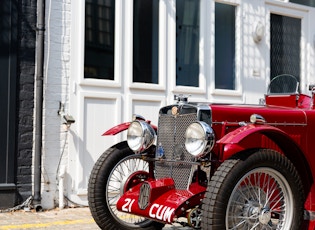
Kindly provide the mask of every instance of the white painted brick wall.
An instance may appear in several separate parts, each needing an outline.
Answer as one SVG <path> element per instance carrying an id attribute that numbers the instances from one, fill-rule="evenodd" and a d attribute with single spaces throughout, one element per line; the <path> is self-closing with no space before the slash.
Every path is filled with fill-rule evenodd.
<path id="1" fill-rule="evenodd" d="M 57 181 L 58 175 L 56 175 L 59 163 L 61 168 L 66 166 L 68 154 L 67 149 L 66 135 L 67 130 L 64 124 L 63 115 L 68 113 L 68 91 L 70 71 L 70 50 L 71 0 L 48 0 L 46 3 L 46 22 L 45 45 L 45 58 L 44 69 L 45 73 L 43 123 L 43 147 L 42 170 L 42 205 L 44 209 L 50 209 L 58 206 L 58 194 Z M 65 105 L 64 110 L 61 115 L 58 115 L 59 105 L 59 101 Z"/>

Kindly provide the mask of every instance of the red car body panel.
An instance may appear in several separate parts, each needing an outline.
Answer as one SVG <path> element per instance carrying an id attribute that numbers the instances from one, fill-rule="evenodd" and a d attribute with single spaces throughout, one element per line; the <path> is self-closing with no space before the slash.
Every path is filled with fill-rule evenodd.
<path id="1" fill-rule="evenodd" d="M 111 128 L 104 133 L 103 132 L 102 136 L 111 135 L 115 135 L 125 130 L 127 130 L 131 122 L 124 122 L 126 123 L 122 123 L 115 126 Z"/>
<path id="2" fill-rule="evenodd" d="M 126 123 L 122 123 L 115 126 L 111 128 L 101 135 L 104 136 L 111 135 L 115 135 L 123 131 L 127 130 L 131 122 L 124 122 Z M 157 130 L 157 126 L 156 126 L 152 124 L 150 124 L 154 130 Z"/>
<path id="3" fill-rule="evenodd" d="M 248 138 L 254 139 L 247 143 L 253 146 L 262 147 L 262 139 L 252 138 L 252 135 L 265 135 L 265 137 L 274 136 L 278 134 L 278 136 L 283 135 L 289 140 L 291 139 L 304 151 L 306 151 L 306 139 L 307 119 L 305 111 L 300 110 L 277 107 L 247 106 L 223 105 L 210 105 L 213 113 L 213 127 L 216 133 L 216 137 L 218 140 L 217 144 L 232 144 L 239 143 Z M 239 123 L 244 122 L 248 122 L 252 114 L 258 114 L 265 118 L 267 124 L 259 125 L 260 124 L 242 126 L 240 127 Z M 222 160 L 226 159 L 232 155 L 222 156 Z M 231 118 L 230 113 L 235 115 Z M 244 148 L 249 148 L 249 146 L 244 146 Z M 282 115 L 285 114 L 285 117 Z"/>
<path id="4" fill-rule="evenodd" d="M 305 185 L 306 195 L 305 209 L 311 211 L 315 211 L 315 190 L 313 178 L 315 178 L 315 151 L 312 142 L 315 138 L 315 110 L 311 109 L 311 98 L 305 95 L 300 95 L 296 101 L 296 95 L 286 96 L 267 96 L 266 99 L 267 106 L 251 105 L 210 105 L 213 116 L 213 127 L 216 133 L 218 154 L 220 161 L 224 161 L 239 152 L 257 148 L 269 148 L 274 149 L 286 155 L 298 169 Z M 259 114 L 266 120 L 266 124 L 256 124 L 243 126 L 239 127 L 238 123 L 243 122 L 248 122 L 251 114 Z"/>
<path id="5" fill-rule="evenodd" d="M 138 185 L 132 188 L 123 194 L 118 201 L 116 206 L 119 211 L 136 214 L 144 217 L 161 221 L 168 223 L 174 222 L 174 218 L 183 215 L 182 207 L 186 207 L 183 209 L 186 210 L 192 208 L 199 204 L 204 195 L 206 188 L 199 185 L 198 184 L 192 185 L 190 189 L 186 190 L 176 190 L 174 182 L 172 178 L 163 178 L 163 179 L 148 181 L 144 182 L 150 186 L 150 195 L 149 202 L 148 206 L 144 209 L 140 209 L 137 204 L 141 190 L 141 184 Z"/>

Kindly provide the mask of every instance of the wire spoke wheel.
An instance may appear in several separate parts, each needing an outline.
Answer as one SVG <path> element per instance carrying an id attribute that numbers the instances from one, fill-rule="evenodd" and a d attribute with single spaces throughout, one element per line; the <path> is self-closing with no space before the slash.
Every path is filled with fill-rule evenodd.
<path id="1" fill-rule="evenodd" d="M 301 179 L 296 169 L 289 159 L 274 150 L 266 149 L 260 149 L 253 153 L 238 158 L 225 160 L 218 168 L 212 177 L 204 197 L 202 204 L 202 220 L 201 225 L 202 229 L 223 230 L 280 230 L 299 230 L 302 222 L 304 205 L 304 192 Z"/>
<path id="2" fill-rule="evenodd" d="M 148 162 L 144 161 L 139 154 L 136 154 L 128 147 L 127 142 L 122 142 L 113 146 L 104 152 L 97 161 L 94 166 L 90 176 L 88 190 L 88 195 L 89 207 L 94 220 L 101 229 L 112 230 L 158 230 L 163 228 L 164 224 L 142 217 L 118 211 L 116 207 L 117 202 L 122 195 L 130 189 L 148 178 L 149 172 L 149 166 Z"/>
<path id="3" fill-rule="evenodd" d="M 109 176 L 106 188 L 106 201 L 109 208 L 110 206 L 110 210 L 114 217 L 118 219 L 119 221 L 123 221 L 127 224 L 133 225 L 142 222 L 146 220 L 145 218 L 126 213 L 118 211 L 116 208 L 116 204 L 121 195 L 129 188 L 125 188 L 125 184 L 127 183 L 129 178 L 135 171 L 139 171 L 143 172 L 144 171 L 148 172 L 149 168 L 148 163 L 144 161 L 137 155 L 131 155 L 121 160 L 112 170 Z"/>
<path id="4" fill-rule="evenodd" d="M 244 175 L 239 181 L 232 192 L 228 203 L 226 217 L 226 223 L 227 229 L 287 229 L 291 224 L 293 213 L 293 195 L 289 185 L 284 176 L 275 170 L 268 168 L 259 168 L 251 171 Z"/>

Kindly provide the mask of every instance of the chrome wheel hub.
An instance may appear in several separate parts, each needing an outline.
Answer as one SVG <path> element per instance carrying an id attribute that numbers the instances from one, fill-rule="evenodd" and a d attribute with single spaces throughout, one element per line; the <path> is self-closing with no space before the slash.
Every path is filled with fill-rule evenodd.
<path id="1" fill-rule="evenodd" d="M 268 225 L 266 224 L 270 223 L 271 219 L 271 214 L 270 210 L 269 210 L 265 208 L 263 208 L 260 213 L 259 218 L 260 223 L 264 225 Z"/>

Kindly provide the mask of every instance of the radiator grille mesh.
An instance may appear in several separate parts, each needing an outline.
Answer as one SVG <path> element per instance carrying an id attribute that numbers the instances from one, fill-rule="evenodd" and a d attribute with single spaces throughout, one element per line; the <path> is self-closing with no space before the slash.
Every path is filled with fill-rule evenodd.
<path id="1" fill-rule="evenodd" d="M 185 148 L 185 139 L 184 135 L 187 128 L 191 123 L 197 120 L 197 116 L 196 112 L 191 114 L 184 114 L 176 116 L 161 114 L 159 120 L 157 145 L 162 146 L 165 156 L 166 161 L 160 162 L 159 161 L 155 163 L 155 174 L 156 178 L 171 177 L 174 179 L 176 188 L 179 189 L 187 189 L 189 182 L 189 178 L 192 166 L 190 163 L 195 161 L 195 158 L 188 153 Z M 166 162 L 169 160 L 174 162 Z"/>

